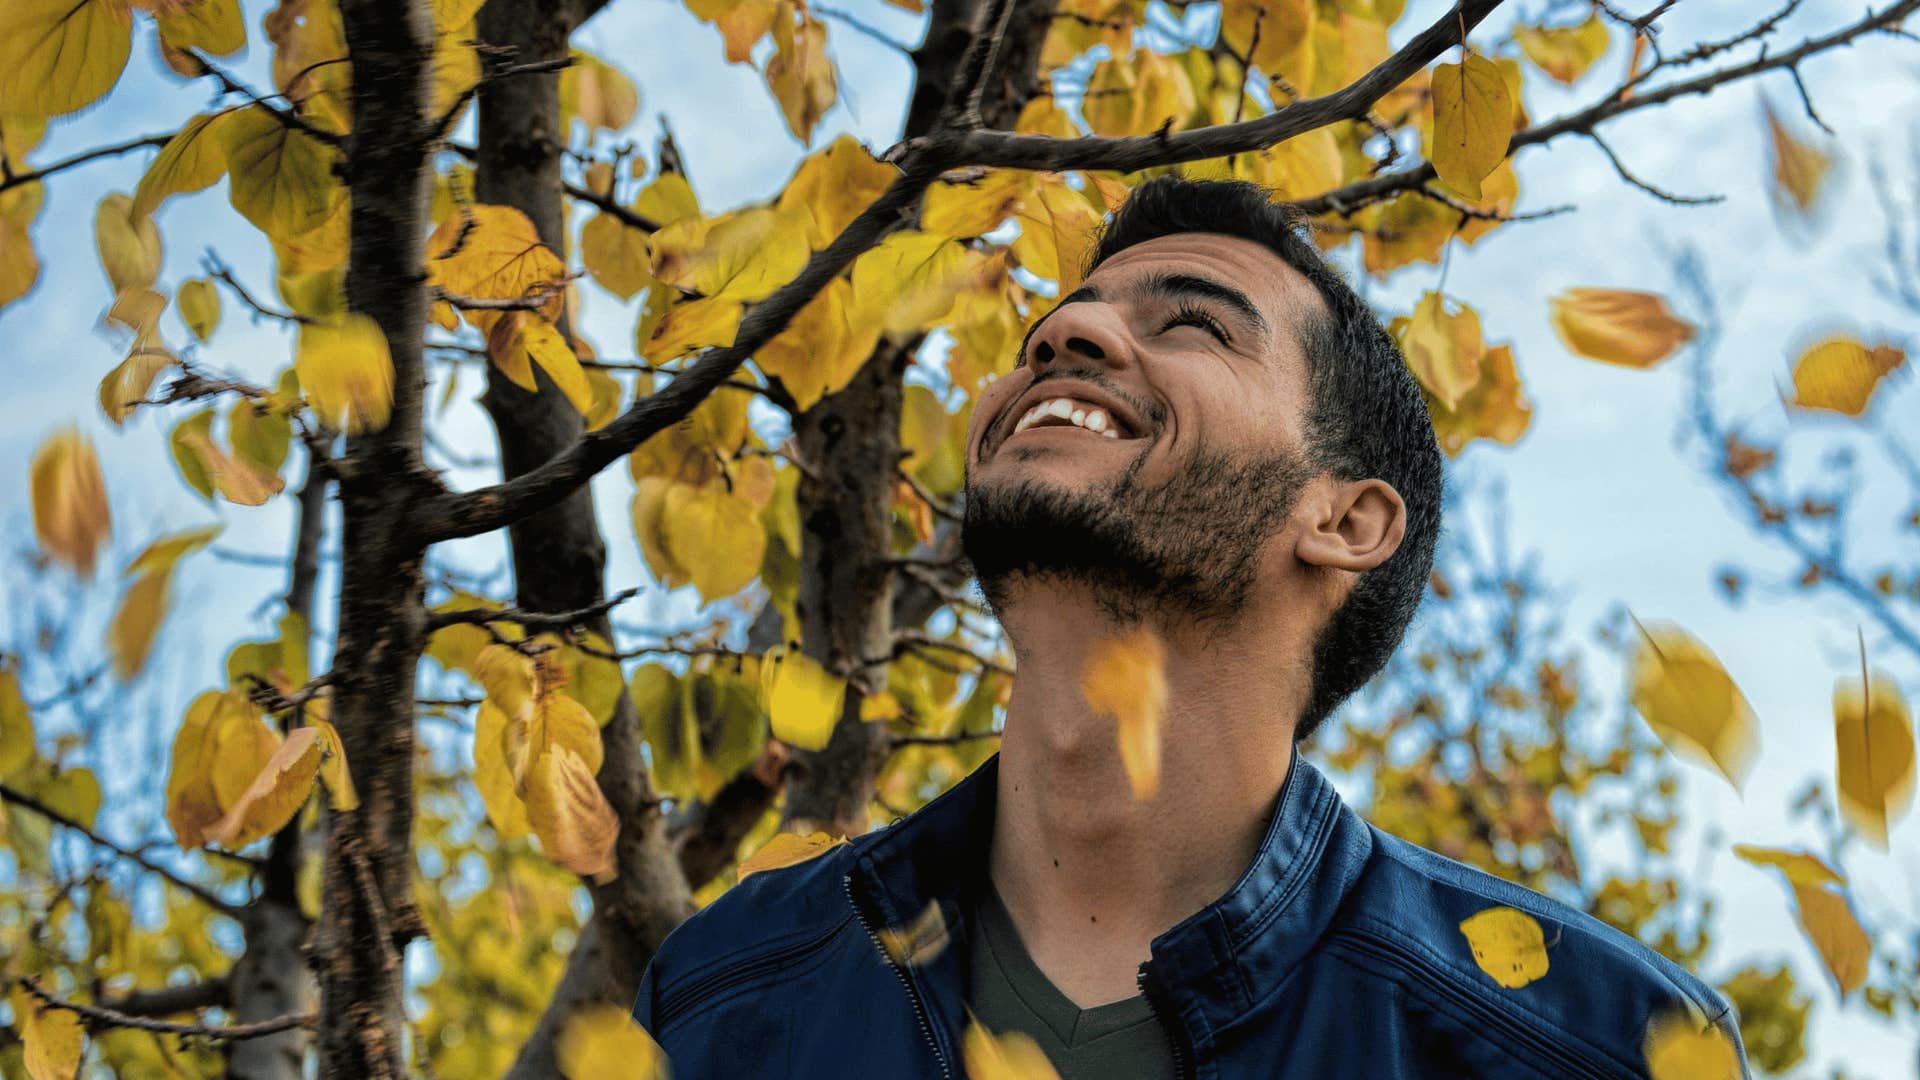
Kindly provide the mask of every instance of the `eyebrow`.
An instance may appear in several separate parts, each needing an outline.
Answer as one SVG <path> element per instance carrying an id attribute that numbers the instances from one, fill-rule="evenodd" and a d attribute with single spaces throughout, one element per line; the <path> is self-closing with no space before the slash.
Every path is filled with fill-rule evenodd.
<path id="1" fill-rule="evenodd" d="M 1150 275 L 1125 290 L 1146 298 L 1169 300 L 1188 298 L 1208 300 L 1225 305 L 1250 324 L 1260 337 L 1270 337 L 1270 326 L 1257 307 L 1241 290 L 1209 278 L 1183 273 L 1160 272 Z M 1092 284 L 1084 284 L 1055 304 L 1054 308 L 1030 327 L 1021 345 L 1016 366 L 1025 364 L 1029 340 L 1047 318 L 1068 304 L 1079 302 L 1098 302 L 1101 298 L 1101 292 Z"/>

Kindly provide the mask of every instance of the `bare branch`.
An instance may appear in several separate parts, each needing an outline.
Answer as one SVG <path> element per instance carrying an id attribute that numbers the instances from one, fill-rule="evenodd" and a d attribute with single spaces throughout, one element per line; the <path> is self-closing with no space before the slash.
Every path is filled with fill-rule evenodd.
<path id="1" fill-rule="evenodd" d="M 551 613 L 528 612 L 515 608 L 492 609 L 474 608 L 429 613 L 427 619 L 427 633 L 455 625 L 471 625 L 484 626 L 498 622 L 514 623 L 529 632 L 570 630 L 591 622 L 637 594 L 639 588 L 629 588 L 606 599 L 574 611 Z"/>
<path id="2" fill-rule="evenodd" d="M 134 990 L 122 997 L 104 1002 L 102 1006 L 116 1012 L 133 1016 L 152 1017 L 167 1016 L 227 1004 L 229 1000 L 229 986 L 227 976 L 216 976 L 187 984 Z"/>
<path id="3" fill-rule="evenodd" d="M 504 79 L 531 74 L 555 72 L 570 66 L 575 62 L 571 56 L 554 59 L 513 65 L 483 74 L 481 78 L 461 92 L 436 123 L 434 127 L 436 141 L 446 139 L 462 112 L 484 86 Z"/>
<path id="4" fill-rule="evenodd" d="M 39 168 L 23 172 L 9 172 L 0 179 L 0 192 L 28 184 L 102 158 L 116 156 L 142 149 L 162 147 L 174 136 L 170 133 L 163 135 L 152 135 L 86 151 Z"/>
<path id="5" fill-rule="evenodd" d="M 212 249 L 208 249 L 203 259 L 203 265 L 210 277 L 226 286 L 241 302 L 258 316 L 291 323 L 306 323 L 312 321 L 308 316 L 292 311 L 273 308 L 256 299 L 237 279 L 233 272 L 215 253 Z"/>
<path id="6" fill-rule="evenodd" d="M 1682 196 L 1664 190 L 1642 180 L 1628 171 L 1611 146 L 1597 133 L 1587 132 L 1588 137 L 1600 148 L 1620 177 L 1628 183 L 1664 201 L 1680 205 L 1706 205 L 1724 201 L 1725 195 L 1693 196 Z"/>
<path id="7" fill-rule="evenodd" d="M 314 1013 L 291 1014 L 258 1023 L 235 1025 L 210 1025 L 166 1021 L 119 1011 L 105 1006 L 68 1001 L 49 992 L 34 975 L 23 975 L 18 978 L 22 988 L 49 1007 L 74 1012 L 85 1020 L 89 1028 L 129 1028 L 157 1033 L 199 1037 L 221 1041 L 257 1038 L 299 1027 L 312 1027 L 318 1019 Z"/>
<path id="8" fill-rule="evenodd" d="M 111 852 L 155 874 L 223 914 L 237 916 L 242 906 L 228 902 L 207 888 L 178 875 L 173 871 L 149 859 L 139 851 L 121 846 L 96 832 L 90 827 L 49 806 L 37 798 L 5 784 L 0 784 L 0 799 L 32 811 L 83 836 L 95 845 Z"/>

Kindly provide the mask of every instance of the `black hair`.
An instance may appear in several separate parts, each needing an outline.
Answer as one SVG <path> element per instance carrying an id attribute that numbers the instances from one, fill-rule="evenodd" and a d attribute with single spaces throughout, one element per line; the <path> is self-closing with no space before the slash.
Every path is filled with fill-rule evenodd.
<path id="1" fill-rule="evenodd" d="M 1388 560 L 1361 575 L 1342 606 L 1332 613 L 1315 641 L 1310 699 L 1296 726 L 1296 740 L 1308 737 L 1336 707 L 1384 667 L 1400 641 L 1427 587 L 1440 523 L 1443 486 L 1442 458 L 1426 403 L 1399 347 L 1365 303 L 1302 234 L 1303 216 L 1261 186 L 1245 181 L 1197 180 L 1168 175 L 1138 185 L 1106 225 L 1091 256 L 1088 272 L 1123 249 L 1166 235 L 1213 232 L 1250 240 L 1270 249 L 1311 282 L 1325 302 L 1325 311 L 1307 315 L 1298 329 L 1308 366 L 1307 450 L 1313 466 L 1344 480 L 1379 478 L 1392 486 L 1405 502 L 1407 518 L 1403 542 Z"/>

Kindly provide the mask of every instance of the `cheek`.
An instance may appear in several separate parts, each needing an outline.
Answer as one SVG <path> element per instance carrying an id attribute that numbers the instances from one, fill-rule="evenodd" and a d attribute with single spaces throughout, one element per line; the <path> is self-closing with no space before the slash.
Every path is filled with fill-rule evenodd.
<path id="1" fill-rule="evenodd" d="M 969 457 L 977 457 L 977 449 L 988 425 L 1001 413 L 1008 404 L 1025 386 L 1027 379 L 1021 372 L 1016 371 L 999 377 L 982 390 L 976 399 L 969 423 L 967 438 Z"/>

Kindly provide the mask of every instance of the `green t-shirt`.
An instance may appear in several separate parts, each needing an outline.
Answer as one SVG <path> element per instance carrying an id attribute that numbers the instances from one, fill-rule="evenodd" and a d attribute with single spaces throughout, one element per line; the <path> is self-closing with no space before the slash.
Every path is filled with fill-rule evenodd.
<path id="1" fill-rule="evenodd" d="M 1031 959 L 1001 898 L 989 881 L 982 891 L 973 919 L 980 932 L 970 935 L 967 1003 L 982 1025 L 997 1034 L 1014 1029 L 1033 1037 L 1064 1080 L 1163 1080 L 1174 1076 L 1173 1058 L 1164 1032 L 1146 999 L 1140 995 L 1082 1010 L 1054 986 Z"/>

